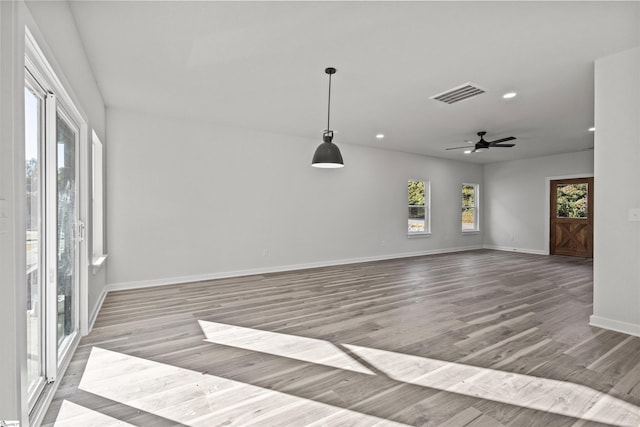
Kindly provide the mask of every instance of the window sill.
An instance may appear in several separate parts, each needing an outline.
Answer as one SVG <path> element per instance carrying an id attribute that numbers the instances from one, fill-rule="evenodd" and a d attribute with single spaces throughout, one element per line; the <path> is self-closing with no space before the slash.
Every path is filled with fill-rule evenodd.
<path id="1" fill-rule="evenodd" d="M 91 265 L 92 265 L 93 269 L 93 273 L 94 275 L 99 271 L 101 267 L 104 263 L 108 256 L 107 254 L 103 254 L 103 255 L 93 257 Z"/>
<path id="2" fill-rule="evenodd" d="M 422 233 L 415 233 L 409 234 L 406 236 L 410 239 L 417 238 L 422 238 L 429 237 L 433 234 L 430 232 L 426 232 Z"/>
<path id="3" fill-rule="evenodd" d="M 461 231 L 462 235 L 474 235 L 481 234 L 481 231 L 479 230 L 469 230 L 467 231 Z"/>

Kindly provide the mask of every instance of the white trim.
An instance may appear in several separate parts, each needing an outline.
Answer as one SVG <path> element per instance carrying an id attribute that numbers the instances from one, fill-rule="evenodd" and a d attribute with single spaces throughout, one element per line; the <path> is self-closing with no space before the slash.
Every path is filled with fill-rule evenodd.
<path id="1" fill-rule="evenodd" d="M 439 249 L 397 254 L 392 254 L 368 257 L 326 261 L 300 264 L 288 265 L 222 272 L 199 275 L 174 277 L 161 279 L 155 279 L 107 284 L 106 288 L 108 292 L 116 291 L 186 283 L 206 281 L 225 278 L 254 275 L 307 269 L 351 264 L 394 259 L 467 251 L 482 249 L 481 245 L 463 247 Z"/>
<path id="2" fill-rule="evenodd" d="M 91 152 L 91 192 L 90 196 L 92 217 L 90 234 L 92 246 L 91 255 L 91 263 L 94 276 L 102 265 L 106 258 L 104 247 L 104 179 L 104 150 L 102 142 L 94 131 L 92 131 Z"/>
<path id="3" fill-rule="evenodd" d="M 589 319 L 589 324 L 592 326 L 606 329 L 627 334 L 640 337 L 640 325 L 620 321 L 601 317 L 600 316 L 592 315 Z"/>
<path id="4" fill-rule="evenodd" d="M 487 249 L 503 251 L 525 253 L 539 255 L 549 255 L 548 251 L 534 249 L 522 248 L 509 247 L 489 245 L 484 245 L 483 248 Z"/>
<path id="5" fill-rule="evenodd" d="M 108 256 L 108 254 L 103 254 L 92 258 L 91 263 L 92 267 L 92 271 L 94 275 L 98 272 L 106 260 Z"/>
<path id="6" fill-rule="evenodd" d="M 407 235 L 407 238 L 411 239 L 416 238 L 420 238 L 431 237 L 433 233 L 429 232 L 420 232 L 418 233 L 412 233 Z"/>
<path id="7" fill-rule="evenodd" d="M 78 249 L 79 251 L 79 282 L 78 290 L 79 294 L 77 300 L 79 304 L 79 332 L 81 336 L 87 335 L 89 331 L 88 324 L 89 310 L 88 305 L 89 267 L 91 263 L 90 251 L 88 241 L 86 226 L 89 222 L 89 208 L 91 191 L 89 177 L 89 161 L 88 157 L 90 153 L 88 137 L 88 126 L 86 121 L 80 122 L 80 130 L 77 150 L 78 166 L 79 171 L 78 184 L 79 199 L 78 226 L 82 223 L 83 230 Z"/>
<path id="8" fill-rule="evenodd" d="M 545 226 L 544 241 L 544 245 L 547 256 L 549 254 L 550 240 L 550 181 L 555 180 L 569 179 L 584 178 L 593 178 L 595 173 L 591 172 L 589 173 L 576 174 L 557 176 L 553 176 L 545 177 L 545 197 L 544 222 Z"/>
<path id="9" fill-rule="evenodd" d="M 89 319 L 88 331 L 90 332 L 93 328 L 95 322 L 99 312 L 101 309 L 105 299 L 107 295 L 107 290 L 103 289 L 100 296 L 93 309 L 91 312 Z"/>
<path id="10" fill-rule="evenodd" d="M 45 163 L 44 167 L 45 175 L 43 180 L 45 195 L 44 213 L 42 219 L 46 235 L 45 240 L 45 269 L 45 288 L 44 293 L 46 300 L 45 319 L 43 332 L 45 336 L 45 362 L 44 369 L 47 382 L 56 381 L 58 369 L 57 358 L 58 353 L 57 344 L 57 323 L 52 313 L 57 313 L 57 292 L 52 290 L 57 290 L 57 194 L 55 184 L 57 180 L 57 172 L 56 111 L 57 107 L 56 96 L 49 92 L 45 99 L 45 124 L 44 141 Z"/>

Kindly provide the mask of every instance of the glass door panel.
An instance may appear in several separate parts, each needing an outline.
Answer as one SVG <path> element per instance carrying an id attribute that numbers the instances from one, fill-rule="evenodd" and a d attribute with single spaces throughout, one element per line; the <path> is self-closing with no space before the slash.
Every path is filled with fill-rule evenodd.
<path id="1" fill-rule="evenodd" d="M 76 235 L 77 216 L 78 212 L 77 203 L 78 186 L 77 177 L 77 152 L 78 132 L 58 110 L 56 120 L 56 131 L 57 153 L 56 159 L 57 177 L 57 232 L 56 236 L 57 260 L 57 344 L 59 353 L 64 352 L 68 339 L 77 331 L 77 294 L 78 266 L 79 254 Z"/>
<path id="2" fill-rule="evenodd" d="M 44 251 L 43 230 L 43 176 L 42 172 L 43 164 L 42 154 L 44 99 L 42 94 L 34 90 L 32 86 L 27 85 L 24 92 L 25 100 L 25 173 L 26 195 L 26 269 L 27 301 L 26 313 L 27 319 L 27 374 L 29 402 L 32 407 L 39 392 L 45 381 L 44 370 L 44 310 L 44 292 L 43 255 Z"/>

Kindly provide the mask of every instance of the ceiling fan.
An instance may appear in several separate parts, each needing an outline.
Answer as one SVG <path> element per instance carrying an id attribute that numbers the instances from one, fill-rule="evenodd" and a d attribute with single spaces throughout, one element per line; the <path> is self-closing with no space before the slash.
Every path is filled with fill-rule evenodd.
<path id="1" fill-rule="evenodd" d="M 476 134 L 480 137 L 480 141 L 475 142 L 475 146 L 472 150 L 469 146 L 447 148 L 446 150 L 466 149 L 464 153 L 469 154 L 474 152 L 478 152 L 487 150 L 492 147 L 512 147 L 516 145 L 513 143 L 504 144 L 503 142 L 514 140 L 517 139 L 512 136 L 492 141 L 487 141 L 484 139 L 485 131 L 481 131 Z M 474 141 L 466 141 L 470 143 L 474 143 Z"/>

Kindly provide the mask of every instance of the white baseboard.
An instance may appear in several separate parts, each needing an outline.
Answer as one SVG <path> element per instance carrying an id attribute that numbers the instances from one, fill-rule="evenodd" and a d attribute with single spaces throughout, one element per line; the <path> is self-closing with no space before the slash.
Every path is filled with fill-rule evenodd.
<path id="1" fill-rule="evenodd" d="M 599 316 L 591 315 L 589 321 L 589 325 L 610 330 L 627 334 L 640 337 L 640 325 L 604 318 Z"/>
<path id="2" fill-rule="evenodd" d="M 91 332 L 99 312 L 102 306 L 108 292 L 107 286 L 105 286 L 99 298 L 90 314 L 88 332 Z"/>
<path id="3" fill-rule="evenodd" d="M 549 255 L 549 251 L 541 250 L 522 248 L 506 247 L 502 246 L 484 245 L 482 248 L 503 251 L 516 252 L 539 255 Z"/>
<path id="4" fill-rule="evenodd" d="M 439 249 L 398 254 L 391 254 L 376 256 L 337 260 L 279 266 L 212 273 L 199 275 L 183 276 L 167 278 L 115 283 L 108 284 L 106 287 L 107 292 L 177 284 L 212 280 L 226 278 L 299 270 L 322 267 L 334 266 L 367 262 L 440 254 L 482 249 L 482 245 L 473 245 L 464 247 Z"/>

